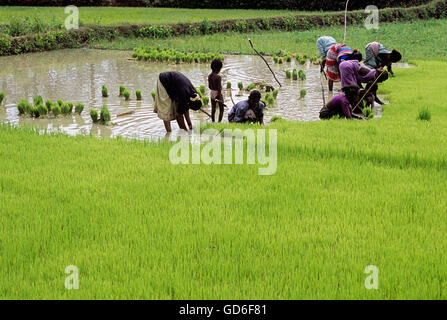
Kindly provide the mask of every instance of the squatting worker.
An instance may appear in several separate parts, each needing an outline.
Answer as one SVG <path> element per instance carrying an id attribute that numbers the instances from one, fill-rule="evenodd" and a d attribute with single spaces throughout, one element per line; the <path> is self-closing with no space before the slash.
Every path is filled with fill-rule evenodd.
<path id="1" fill-rule="evenodd" d="M 357 86 L 350 86 L 342 89 L 343 93 L 340 94 L 331 99 L 321 110 L 319 115 L 320 119 L 330 119 L 335 116 L 342 118 L 351 119 L 355 116 L 352 112 L 352 108 L 357 104 L 360 99 L 366 92 L 365 90 L 361 89 Z"/>
<path id="2" fill-rule="evenodd" d="M 202 102 L 200 97 L 192 83 L 186 76 L 179 72 L 173 71 L 168 71 L 160 74 L 157 80 L 155 101 L 154 104 L 154 113 L 157 113 L 158 117 L 163 120 L 167 132 L 171 132 L 171 121 L 176 120 L 180 128 L 187 131 L 188 130 L 185 124 L 185 118 L 190 130 L 193 129 L 189 113 L 189 109 L 198 110 L 202 107 Z"/>
<path id="3" fill-rule="evenodd" d="M 365 65 L 372 68 L 377 69 L 382 69 L 386 66 L 388 72 L 394 75 L 394 73 L 392 70 L 392 63 L 397 63 L 403 58 L 399 51 L 395 50 L 390 51 L 384 46 L 378 42 L 372 42 L 367 45 L 365 49 Z"/>
<path id="4" fill-rule="evenodd" d="M 333 37 L 329 36 L 322 36 L 317 40 L 316 44 L 320 55 L 322 59 L 321 64 L 321 68 L 320 72 L 323 72 L 325 67 L 327 54 L 331 47 L 337 43 L 335 39 Z"/>
<path id="5" fill-rule="evenodd" d="M 257 90 L 253 90 L 250 94 L 248 100 L 245 100 L 238 103 L 232 108 L 228 115 L 229 122 L 233 122 L 240 123 L 250 122 L 263 124 L 264 112 L 265 105 L 264 102 L 260 101 L 261 97 L 261 93 Z"/>

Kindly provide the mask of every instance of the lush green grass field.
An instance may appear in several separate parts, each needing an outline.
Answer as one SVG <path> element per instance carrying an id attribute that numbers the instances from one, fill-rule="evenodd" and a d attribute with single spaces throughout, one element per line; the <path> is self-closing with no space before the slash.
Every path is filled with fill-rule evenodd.
<path id="1" fill-rule="evenodd" d="M 380 120 L 363 122 L 343 120 L 311 123 L 279 122 L 269 128 L 278 130 L 278 169 L 275 176 L 258 177 L 258 166 L 241 166 L 171 165 L 168 156 L 170 145 L 163 143 L 159 145 L 117 139 L 99 140 L 92 137 L 43 136 L 20 129 L 0 128 L 0 258 L 0 298 L 76 298 L 257 299 L 347 299 L 443 299 L 447 299 L 446 220 L 447 190 L 444 185 L 447 178 L 447 97 L 446 62 L 417 62 L 418 68 L 397 71 L 397 76 L 383 86 L 391 102 Z M 65 268 L 74 264 L 80 269 L 80 290 L 70 291 L 64 289 Z M 379 268 L 380 289 L 366 291 L 364 268 L 374 264 Z M 428 107 L 432 115 L 431 122 L 415 120 L 421 107 Z"/>
<path id="2" fill-rule="evenodd" d="M 199 22 L 205 19 L 212 20 L 239 19 L 281 16 L 296 14 L 306 14 L 306 12 L 283 10 L 257 10 L 205 9 L 187 9 L 165 8 L 141 8 L 83 7 L 79 7 L 79 14 L 80 21 L 85 24 L 94 24 L 98 23 L 106 25 L 114 25 L 126 23 L 145 24 L 163 24 L 168 23 Z M 0 24 L 5 23 L 9 23 L 12 17 L 39 17 L 45 20 L 50 20 L 54 17 L 62 23 L 68 15 L 64 14 L 65 7 L 14 7 L 0 6 Z"/>
<path id="3" fill-rule="evenodd" d="M 245 34 L 236 33 L 226 34 L 218 34 L 203 36 L 193 36 L 164 39 L 124 38 L 120 38 L 111 42 L 105 40 L 92 45 L 97 48 L 130 50 L 143 45 L 154 45 L 185 50 L 195 50 L 209 52 L 222 52 L 253 53 L 247 39 L 251 38 L 259 51 L 272 54 L 281 49 L 286 49 L 292 52 L 301 52 L 312 55 L 316 53 L 316 39 L 323 35 L 331 35 L 339 41 L 343 40 L 344 28 L 339 27 L 335 28 L 324 28 L 301 32 L 265 32 Z M 444 31 L 447 27 L 447 20 L 430 20 L 408 23 L 382 24 L 379 30 L 368 30 L 362 27 L 349 27 L 346 42 L 353 47 L 363 51 L 366 44 L 374 41 L 378 41 L 391 48 L 397 48 L 402 52 L 404 60 L 413 59 L 440 59 L 445 60 L 447 56 L 447 38 Z"/>

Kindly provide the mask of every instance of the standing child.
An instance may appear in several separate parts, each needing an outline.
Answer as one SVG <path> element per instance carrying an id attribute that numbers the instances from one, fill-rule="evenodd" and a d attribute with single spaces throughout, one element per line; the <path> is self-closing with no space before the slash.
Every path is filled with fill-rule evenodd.
<path id="1" fill-rule="evenodd" d="M 223 117 L 224 113 L 224 104 L 222 92 L 222 79 L 219 74 L 223 66 L 222 61 L 218 59 L 214 59 L 211 64 L 212 73 L 208 77 L 209 88 L 211 91 L 211 95 L 210 93 L 212 112 L 211 111 L 212 118 L 212 122 L 215 122 L 215 116 L 217 104 L 219 105 L 219 122 L 222 122 Z"/>

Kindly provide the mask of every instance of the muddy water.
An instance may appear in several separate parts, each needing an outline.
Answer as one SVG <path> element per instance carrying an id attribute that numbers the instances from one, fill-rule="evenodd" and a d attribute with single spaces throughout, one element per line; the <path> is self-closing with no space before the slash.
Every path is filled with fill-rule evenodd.
<path id="1" fill-rule="evenodd" d="M 82 49 L 49 52 L 7 57 L 0 57 L 0 91 L 5 92 L 6 98 L 0 110 L 0 122 L 37 127 L 41 130 L 58 130 L 70 134 L 92 134 L 104 137 L 114 137 L 118 136 L 155 139 L 165 136 L 164 126 L 153 112 L 151 92 L 155 87 L 157 77 L 160 72 L 174 70 L 182 72 L 189 77 L 195 86 L 207 85 L 207 77 L 210 71 L 208 65 L 188 64 L 177 65 L 134 61 L 128 59 L 132 53 L 127 51 L 109 51 Z M 318 120 L 318 114 L 323 104 L 321 91 L 319 67 L 309 63 L 301 67 L 306 71 L 307 81 L 293 81 L 285 78 L 285 69 L 300 68 L 293 62 L 280 65 L 271 64 L 283 86 L 280 91 L 276 104 L 267 108 L 265 122 L 268 123 L 273 116 L 277 115 L 291 120 L 308 121 Z M 256 56 L 227 56 L 222 74 L 224 84 L 228 81 L 232 82 L 233 88 L 237 88 L 237 84 L 240 80 L 246 85 L 258 81 L 264 81 L 278 87 L 262 60 Z M 27 98 L 32 102 L 32 96 L 41 95 L 45 99 L 71 101 L 75 103 L 82 102 L 86 107 L 82 115 L 60 116 L 56 118 L 49 116 L 37 119 L 18 115 L 16 104 L 21 98 Z M 107 105 L 112 115 L 113 126 L 93 125 L 89 115 L 90 108 L 100 108 L 103 104 Z M 119 85 L 124 85 L 132 94 L 132 99 L 128 103 L 118 96 Z M 209 121 L 207 116 L 199 112 L 192 112 L 192 120 Z M 233 98 L 236 103 L 247 98 L 247 93 L 237 97 L 238 89 L 234 89 Z M 102 98 L 101 88 L 104 83 L 109 88 L 109 98 Z M 143 101 L 135 101 L 136 89 L 142 90 Z M 301 89 L 307 89 L 307 95 L 303 101 L 299 99 Z M 118 118 L 117 114 L 133 110 L 133 114 Z M 225 96 L 227 106 L 232 106 L 228 92 Z M 173 125 L 174 136 L 180 133 L 176 125 Z M 332 97 L 326 93 L 326 102 Z"/>

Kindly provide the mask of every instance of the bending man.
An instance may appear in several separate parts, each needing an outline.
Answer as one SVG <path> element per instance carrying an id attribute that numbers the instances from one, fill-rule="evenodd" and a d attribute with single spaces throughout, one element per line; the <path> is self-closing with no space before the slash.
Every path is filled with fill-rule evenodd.
<path id="1" fill-rule="evenodd" d="M 180 128 L 187 131 L 188 130 L 185 124 L 185 119 L 191 131 L 193 129 L 189 113 L 189 109 L 198 110 L 202 107 L 202 102 L 199 95 L 189 79 L 180 72 L 171 71 L 169 72 L 165 72 L 160 74 L 157 80 L 156 95 L 154 105 L 154 113 L 157 113 L 158 117 L 164 121 L 164 125 L 167 132 L 171 132 L 171 121 L 176 120 Z"/>
<path id="2" fill-rule="evenodd" d="M 236 104 L 231 110 L 228 115 L 229 122 L 233 122 L 242 123 L 250 122 L 263 124 L 264 112 L 265 104 L 260 101 L 261 97 L 261 93 L 257 90 L 253 90 L 250 94 L 248 100 L 242 101 Z"/>

